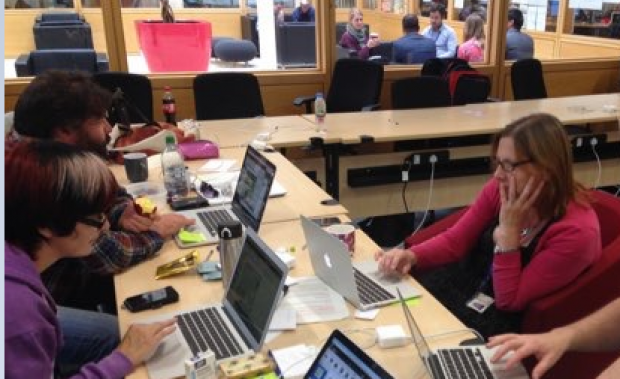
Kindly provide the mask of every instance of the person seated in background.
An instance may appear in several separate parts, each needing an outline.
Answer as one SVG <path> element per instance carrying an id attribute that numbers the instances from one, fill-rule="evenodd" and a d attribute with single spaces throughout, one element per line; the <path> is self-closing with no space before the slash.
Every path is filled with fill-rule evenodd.
<path id="1" fill-rule="evenodd" d="M 469 62 L 484 62 L 485 33 L 484 28 L 484 20 L 477 14 L 472 14 L 466 18 L 463 33 L 464 31 L 464 43 L 459 46 L 457 56 L 458 58 L 463 59 Z"/>
<path id="2" fill-rule="evenodd" d="M 360 59 L 367 60 L 370 54 L 370 49 L 380 45 L 380 41 L 378 37 L 370 38 L 364 25 L 363 20 L 363 14 L 361 10 L 357 8 L 352 8 L 349 13 L 349 22 L 346 27 L 346 31 L 342 36 L 339 43 L 341 47 L 348 49 L 353 52 L 355 52 Z"/>
<path id="3" fill-rule="evenodd" d="M 506 49 L 505 60 L 515 60 L 533 58 L 534 54 L 534 43 L 532 37 L 526 34 L 521 32 L 524 20 L 522 12 L 517 8 L 510 8 L 508 12 L 508 22 L 507 26 L 508 28 L 506 38 Z"/>
<path id="4" fill-rule="evenodd" d="M 308 0 L 300 0 L 300 6 L 295 9 L 292 14 L 293 21 L 298 22 L 315 22 L 315 10 L 310 4 Z"/>
<path id="5" fill-rule="evenodd" d="M 102 160 L 94 154 L 70 145 L 51 141 L 20 142 L 5 154 L 5 218 L 10 221 L 5 224 L 5 308 L 10 311 L 5 312 L 5 378 L 54 378 L 56 359 L 62 345 L 60 324 L 55 303 L 41 281 L 40 273 L 59 259 L 80 257 L 90 254 L 93 242 L 109 227 L 105 211 L 114 204 L 117 187 L 115 179 Z M 148 325 L 134 325 L 130 327 L 122 341 L 112 353 L 91 357 L 79 371 L 78 378 L 123 378 L 153 352 L 163 338 L 175 330 L 173 319 Z M 95 324 L 88 332 L 98 333 Z M 102 339 L 101 344 L 111 343 Z"/>
<path id="6" fill-rule="evenodd" d="M 282 23 L 285 21 L 284 6 L 284 2 L 282 1 L 275 1 L 274 4 L 274 20 L 278 23 Z"/>
<path id="7" fill-rule="evenodd" d="M 527 335 L 508 334 L 490 337 L 488 347 L 498 347 L 491 361 L 497 362 L 509 352 L 514 351 L 513 355 L 507 357 L 506 367 L 512 367 L 520 361 L 530 356 L 535 356 L 538 362 L 532 372 L 532 379 L 540 379 L 561 357 L 565 352 L 593 352 L 620 351 L 620 326 L 618 322 L 620 318 L 620 299 L 616 299 L 604 307 L 584 318 L 571 324 L 546 333 Z M 620 378 L 620 360 L 619 358 L 596 378 L 601 379 L 611 379 Z"/>
<path id="8" fill-rule="evenodd" d="M 57 361 L 69 367 L 78 366 L 84 362 L 88 340 L 98 349 L 99 337 L 88 331 L 96 327 L 99 332 L 118 339 L 118 324 L 115 317 L 106 314 L 91 312 L 90 317 L 85 317 L 76 308 L 94 310 L 102 303 L 104 310 L 112 311 L 116 309 L 112 276 L 157 254 L 165 241 L 185 226 L 192 225 L 194 221 L 177 214 L 154 215 L 154 217 L 140 216 L 135 209 L 133 199 L 124 189 L 119 187 L 112 205 L 106 209 L 106 216 L 110 224 L 110 229 L 98 234 L 90 255 L 75 259 L 61 259 L 42 272 L 43 280 L 56 302 L 67 307 L 60 307 L 58 314 L 65 344 Z M 34 79 L 19 97 L 15 107 L 14 128 L 20 140 L 53 140 L 77 146 L 106 158 L 108 135 L 111 128 L 105 117 L 111 100 L 111 94 L 97 85 L 85 74 L 76 72 L 48 71 Z"/>
<path id="9" fill-rule="evenodd" d="M 432 3 L 429 17 L 430 25 L 426 27 L 422 33 L 422 35 L 433 40 L 436 46 L 436 54 L 437 58 L 451 58 L 455 57 L 458 43 L 455 31 L 449 26 L 442 22 L 446 15 L 446 11 L 444 5 Z"/>
<path id="10" fill-rule="evenodd" d="M 589 203 L 589 197 L 585 188 L 574 180 L 570 142 L 563 125 L 556 117 L 548 114 L 533 114 L 517 120 L 505 127 L 494 139 L 491 158 L 495 165 L 493 177 L 486 184 L 471 206 L 455 224 L 444 232 L 415 246 L 406 241 L 406 249 L 398 248 L 376 254 L 380 269 L 388 273 L 408 274 L 413 267 L 419 282 L 468 327 L 476 329 L 486 338 L 496 334 L 520 331 L 522 312 L 534 301 L 557 291 L 570 283 L 602 256 L 600 228 L 596 214 Z"/>
<path id="11" fill-rule="evenodd" d="M 486 23 L 486 8 L 482 5 L 481 5 L 479 0 L 470 0 L 470 4 L 462 9 L 459 15 L 459 21 L 465 21 L 469 15 L 474 14 L 478 14 Z"/>
<path id="12" fill-rule="evenodd" d="M 422 63 L 428 59 L 436 58 L 436 50 L 434 41 L 419 34 L 419 21 L 417 15 L 407 14 L 402 18 L 402 27 L 405 35 L 397 40 L 393 44 L 393 56 L 392 61 L 396 63 L 411 64 Z"/>

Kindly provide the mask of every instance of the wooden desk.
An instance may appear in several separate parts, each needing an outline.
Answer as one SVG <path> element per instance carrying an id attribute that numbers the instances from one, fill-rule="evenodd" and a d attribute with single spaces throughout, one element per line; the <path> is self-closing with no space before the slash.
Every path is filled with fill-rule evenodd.
<path id="1" fill-rule="evenodd" d="M 115 277 L 116 295 L 119 302 L 129 296 L 146 291 L 171 285 L 179 292 L 181 301 L 158 310 L 150 310 L 135 315 L 119 308 L 118 315 L 122 334 L 126 331 L 130 324 L 156 315 L 180 311 L 198 305 L 219 302 L 224 294 L 221 282 L 208 283 L 201 281 L 194 272 L 156 281 L 153 275 L 157 266 L 184 254 L 177 251 L 174 245 L 169 242 L 164 247 L 164 251 L 152 260 L 141 264 Z M 351 317 L 335 322 L 299 325 L 296 331 L 283 333 L 265 346 L 263 352 L 271 348 L 280 348 L 301 343 L 311 344 L 321 346 L 334 328 L 345 330 L 372 328 L 381 325 L 400 324 L 404 329 L 408 330 L 400 304 L 383 307 L 374 321 L 363 321 Z M 313 275 L 307 251 L 301 249 L 305 242 L 299 221 L 263 225 L 260 234 L 270 247 L 297 246 L 296 260 L 296 267 L 290 271 L 290 276 L 304 276 Z M 410 308 L 421 325 L 422 332 L 427 335 L 463 329 L 463 325 L 420 286 L 415 284 L 423 293 L 419 304 Z M 374 358 L 396 378 L 422 378 L 420 362 L 412 345 L 385 350 L 375 346 L 365 351 Z M 356 251 L 353 259 L 370 259 L 378 247 L 362 232 L 358 231 L 356 237 Z M 451 344 L 473 336 L 468 332 L 460 332 L 447 337 L 432 340 L 435 346 Z M 139 367 L 129 378 L 147 378 L 147 373 L 145 367 Z M 359 343 L 368 340 L 368 335 L 361 333 L 355 333 L 350 336 Z M 205 258 L 208 249 L 200 249 L 201 258 Z M 349 306 L 351 316 L 355 309 Z M 213 260 L 219 259 L 214 255 Z"/>
<path id="2" fill-rule="evenodd" d="M 426 141 L 480 135 L 493 135 L 518 118 L 534 113 L 543 112 L 554 114 L 565 124 L 575 124 L 607 122 L 616 122 L 620 108 L 620 93 L 609 94 L 465 105 L 467 106 L 409 110 L 391 110 L 362 113 L 349 113 L 329 114 L 326 120 L 328 135 L 339 136 L 341 143 L 349 145 L 406 141 Z M 409 153 L 340 155 L 338 147 L 325 150 L 333 155 L 327 157 L 326 176 L 326 191 L 342 201 L 354 217 L 386 214 L 405 211 L 399 197 L 400 185 L 361 188 L 350 190 L 346 188 L 346 168 L 376 166 L 391 164 L 401 164 Z M 481 186 L 486 178 L 481 176 L 472 182 L 472 177 L 457 178 L 449 181 L 438 181 L 439 188 L 444 189 L 443 194 L 438 193 L 439 197 L 435 197 L 431 207 L 449 207 L 468 204 Z M 487 157 L 489 146 L 478 146 L 450 149 L 450 160 L 463 156 Z M 618 176 L 613 175 L 617 167 L 617 161 L 607 161 L 603 163 L 604 169 L 601 185 L 618 183 Z M 416 195 L 411 209 L 424 209 L 427 196 L 417 197 L 426 186 L 419 183 L 411 183 L 409 196 Z M 592 186 L 596 181 L 589 172 L 597 169 L 596 163 L 590 163 L 577 170 L 587 179 L 579 178 Z M 610 136 L 610 140 L 618 140 L 617 136 Z M 312 115 L 304 115 L 309 121 Z M 400 205 L 393 206 L 395 199 Z"/>
<path id="3" fill-rule="evenodd" d="M 278 116 L 276 117 L 260 117 L 248 119 L 242 119 L 207 121 L 200 121 L 200 132 L 201 138 L 211 140 L 217 143 L 221 148 L 225 148 L 245 146 L 252 142 L 259 133 L 271 133 L 271 138 L 267 143 L 276 148 L 280 148 L 304 146 L 309 144 L 310 138 L 320 136 L 315 130 L 314 125 L 314 119 L 308 119 L 298 116 Z M 339 142 L 339 136 L 327 136 L 325 143 L 334 143 Z"/>
<path id="4" fill-rule="evenodd" d="M 300 214 L 310 217 L 317 217 L 346 214 L 347 210 L 341 205 L 322 205 L 321 201 L 332 198 L 315 184 L 289 161 L 278 152 L 262 153 L 277 166 L 275 179 L 288 191 L 284 197 L 270 198 L 266 207 L 262 223 L 270 223 L 298 219 Z M 220 150 L 221 158 L 237 159 L 237 168 L 241 165 L 246 148 L 229 148 Z M 149 169 L 149 181 L 162 183 L 161 167 L 152 165 Z M 120 184 L 128 184 L 123 166 L 115 165 L 111 168 Z M 204 160 L 186 161 L 190 170 L 195 170 L 204 164 Z"/>

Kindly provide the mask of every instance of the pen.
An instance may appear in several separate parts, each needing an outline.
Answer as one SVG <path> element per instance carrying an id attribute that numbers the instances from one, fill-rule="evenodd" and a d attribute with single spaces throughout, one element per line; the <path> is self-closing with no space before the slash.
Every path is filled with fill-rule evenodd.
<path id="1" fill-rule="evenodd" d="M 214 253 L 214 251 L 215 250 L 211 249 L 208 254 L 204 261 L 205 262 L 209 261 Z"/>

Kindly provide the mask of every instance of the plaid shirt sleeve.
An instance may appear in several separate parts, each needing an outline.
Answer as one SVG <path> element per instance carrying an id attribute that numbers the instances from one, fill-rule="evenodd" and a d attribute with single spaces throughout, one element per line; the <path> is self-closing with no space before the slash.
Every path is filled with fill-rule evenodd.
<path id="1" fill-rule="evenodd" d="M 92 272 L 100 274 L 116 274 L 136 264 L 146 260 L 157 254 L 163 245 L 164 241 L 158 233 L 151 231 L 139 233 L 116 231 L 109 231 L 102 234 L 97 240 L 93 247 L 92 254 L 84 258 L 84 262 L 90 270 Z"/>
<path id="2" fill-rule="evenodd" d="M 110 224 L 110 230 L 120 230 L 119 221 L 121 216 L 128 204 L 133 201 L 133 198 L 123 187 L 119 187 L 116 198 L 115 202 L 112 206 L 107 213 L 107 217 Z"/>

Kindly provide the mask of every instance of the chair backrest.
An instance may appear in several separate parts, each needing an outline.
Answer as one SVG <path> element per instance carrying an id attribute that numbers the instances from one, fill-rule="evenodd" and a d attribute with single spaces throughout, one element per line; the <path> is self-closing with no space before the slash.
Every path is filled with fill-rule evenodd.
<path id="1" fill-rule="evenodd" d="M 379 103 L 381 92 L 384 71 L 383 66 L 377 63 L 356 59 L 348 58 L 337 60 L 335 65 L 329 90 L 328 95 L 326 99 L 327 103 L 328 112 L 354 112 L 361 111 L 363 107 Z"/>
<path id="2" fill-rule="evenodd" d="M 106 72 L 104 73 L 97 73 L 93 75 L 93 80 L 99 85 L 113 93 L 119 88 L 122 90 L 125 101 L 134 106 L 137 110 L 133 107 L 129 106 L 129 118 L 132 123 L 145 123 L 154 120 L 153 116 L 153 99 L 152 86 L 148 77 L 143 75 L 121 72 Z M 119 120 L 110 119 L 111 122 L 118 122 Z"/>
<path id="3" fill-rule="evenodd" d="M 511 81 L 514 100 L 542 99 L 547 97 L 547 93 L 543 75 L 541 62 L 538 59 L 532 58 L 516 60 L 512 65 L 511 70 Z"/>
<path id="4" fill-rule="evenodd" d="M 70 70 L 75 70 L 93 73 L 98 72 L 97 59 L 97 55 L 95 51 L 91 49 L 56 49 L 52 50 L 37 50 L 30 52 L 29 61 L 30 74 L 37 75 L 51 69 Z"/>
<path id="5" fill-rule="evenodd" d="M 283 67 L 316 67 L 316 35 L 314 22 L 285 22 L 276 25 L 277 63 Z"/>
<path id="6" fill-rule="evenodd" d="M 433 76 L 421 76 L 394 80 L 391 87 L 392 103 L 392 109 L 409 109 L 439 107 L 450 106 L 452 102 L 447 83 L 444 79 Z"/>
<path id="7" fill-rule="evenodd" d="M 193 83 L 196 117 L 197 120 L 209 120 L 224 119 L 247 118 L 265 115 L 259 84 L 257 79 L 252 73 L 226 72 L 216 73 L 201 74 L 196 76 Z"/>
<path id="8" fill-rule="evenodd" d="M 450 81 L 449 83 L 452 96 L 452 105 L 461 105 L 479 103 L 483 103 L 487 101 L 491 90 L 491 82 L 489 77 L 475 71 L 457 71 L 450 73 Z"/>
<path id="9" fill-rule="evenodd" d="M 432 58 L 424 61 L 421 72 L 421 75 L 426 76 L 435 76 L 446 77 L 446 75 L 453 71 L 468 70 L 466 71 L 473 70 L 467 61 L 459 58 Z"/>
<path id="10" fill-rule="evenodd" d="M 620 228 L 620 199 L 610 194 L 599 191 L 592 191 L 594 201 L 592 205 L 598 217 L 600 226 L 603 251 L 601 258 L 591 267 L 563 289 L 536 301 L 529 306 L 525 313 L 522 328 L 522 333 L 535 333 L 548 331 L 554 328 L 579 320 L 620 296 Z M 562 357 L 544 378 L 589 378 L 597 376 L 604 368 L 617 358 L 617 354 L 601 353 L 571 353 Z"/>
<path id="11" fill-rule="evenodd" d="M 73 12 L 61 12 L 55 11 L 57 12 L 45 12 L 37 16 L 35 22 L 40 23 L 44 23 L 51 22 L 55 23 L 62 22 L 84 22 L 84 18 L 79 13 Z"/>

